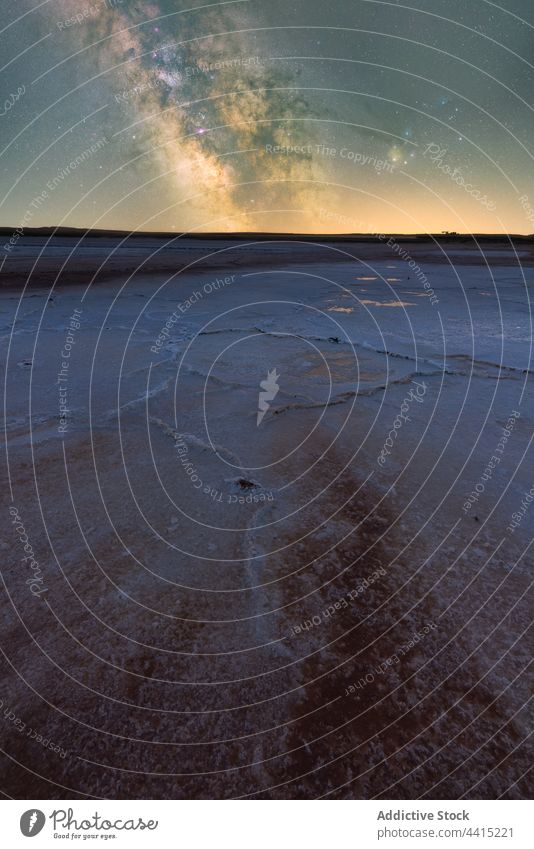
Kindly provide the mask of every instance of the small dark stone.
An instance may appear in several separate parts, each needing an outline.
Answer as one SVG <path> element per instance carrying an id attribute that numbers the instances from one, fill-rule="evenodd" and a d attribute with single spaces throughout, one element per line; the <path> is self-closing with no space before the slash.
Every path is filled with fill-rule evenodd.
<path id="1" fill-rule="evenodd" d="M 238 485 L 243 489 L 246 490 L 259 486 L 257 484 L 252 481 L 242 478 L 241 478 L 237 480 Z"/>

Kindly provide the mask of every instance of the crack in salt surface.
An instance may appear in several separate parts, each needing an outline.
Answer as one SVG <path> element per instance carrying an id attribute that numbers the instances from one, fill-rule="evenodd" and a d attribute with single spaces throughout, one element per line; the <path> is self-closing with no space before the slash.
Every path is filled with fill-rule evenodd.
<path id="1" fill-rule="evenodd" d="M 153 416 L 149 416 L 148 421 L 161 428 L 165 434 L 170 436 L 175 440 L 178 436 L 187 443 L 203 450 L 213 453 L 214 450 L 226 457 L 227 459 L 236 464 L 241 468 L 242 465 L 239 457 L 224 446 L 220 445 L 212 444 L 203 440 L 194 434 L 177 431 L 175 428 L 160 418 Z"/>
<path id="2" fill-rule="evenodd" d="M 309 341 L 316 341 L 325 343 L 355 347 L 392 358 L 421 363 L 431 366 L 441 367 L 442 363 L 432 359 L 422 358 L 385 349 L 377 348 L 367 343 L 335 337 L 295 333 L 291 335 L 297 338 Z M 534 374 L 533 370 L 525 369 L 470 357 L 468 354 L 449 354 L 448 360 L 464 360 L 472 364 L 472 367 L 483 366 L 494 368 L 499 372 L 504 371 L 521 374 Z M 212 335 L 228 333 L 247 333 L 256 332 L 279 339 L 286 339 L 288 335 L 266 330 L 256 326 L 252 328 L 231 328 L 203 331 L 199 335 Z M 469 369 L 461 370 L 444 367 L 439 373 L 444 373 L 449 375 L 464 376 L 472 373 Z M 490 375 L 475 374 L 471 376 L 498 380 L 503 378 L 502 374 Z"/>

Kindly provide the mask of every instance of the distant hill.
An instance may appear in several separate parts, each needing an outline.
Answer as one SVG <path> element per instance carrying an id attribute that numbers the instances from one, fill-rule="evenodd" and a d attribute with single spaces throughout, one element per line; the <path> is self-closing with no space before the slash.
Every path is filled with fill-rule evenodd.
<path id="1" fill-rule="evenodd" d="M 353 241 L 377 242 L 381 241 L 376 234 L 354 233 L 327 234 L 321 233 L 313 233 L 245 232 L 183 233 L 159 231 L 129 231 L 63 227 L 44 227 L 40 228 L 24 228 L 24 237 L 49 238 L 53 236 L 63 238 L 111 238 L 115 239 L 136 238 L 173 240 L 184 238 L 198 240 L 232 240 L 247 241 L 251 240 L 262 241 L 280 240 L 287 241 L 295 240 L 302 241 Z M 394 238 L 398 242 L 455 242 L 464 243 L 475 242 L 482 243 L 495 242 L 534 243 L 534 235 L 504 234 L 468 234 L 448 232 L 430 234 L 422 233 L 407 234 L 385 233 L 384 239 Z M 18 229 L 15 227 L 0 227 L 0 238 L 9 237 Z"/>

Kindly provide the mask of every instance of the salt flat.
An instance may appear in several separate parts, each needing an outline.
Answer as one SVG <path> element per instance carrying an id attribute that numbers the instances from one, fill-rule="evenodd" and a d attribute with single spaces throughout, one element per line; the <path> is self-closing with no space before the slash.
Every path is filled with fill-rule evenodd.
<path id="1" fill-rule="evenodd" d="M 82 796 L 136 798 L 314 798 L 327 793 L 336 798 L 438 798 L 528 797 L 530 661 L 533 647 L 530 632 L 533 508 L 530 504 L 533 429 L 531 296 L 534 274 L 531 252 L 498 246 L 404 244 L 405 259 L 385 243 L 296 244 L 183 241 L 173 254 L 157 243 L 119 247 L 117 240 L 86 240 L 58 276 L 73 243 L 44 241 L 22 240 L 4 268 L 0 333 L 5 370 L 6 456 L 3 641 L 4 705 L 68 752 L 60 758 L 6 721 L 0 725 L 9 785 L 26 798 Z M 41 568 L 42 582 L 28 585 L 29 568 L 9 511 L 15 505 Z M 268 395 L 266 412 L 258 425 L 259 395 Z"/>

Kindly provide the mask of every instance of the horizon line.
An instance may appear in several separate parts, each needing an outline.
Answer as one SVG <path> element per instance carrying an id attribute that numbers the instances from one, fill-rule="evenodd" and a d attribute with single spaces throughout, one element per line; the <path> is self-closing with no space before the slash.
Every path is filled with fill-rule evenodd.
<path id="1" fill-rule="evenodd" d="M 425 232 L 402 232 L 398 231 L 384 232 L 335 232 L 329 233 L 321 232 L 275 231 L 185 231 L 151 230 L 129 230 L 110 228 L 95 228 L 84 226 L 55 225 L 38 227 L 14 227 L 4 224 L 0 229 L 1 236 L 19 232 L 21 237 L 36 235 L 85 235 L 125 237 L 154 237 L 174 239 L 187 238 L 215 238 L 219 239 L 230 238 L 241 238 L 330 239 L 348 239 L 352 238 L 377 240 L 381 242 L 387 238 L 466 239 L 518 239 L 525 240 L 534 239 L 534 233 L 508 233 L 453 231 Z"/>

